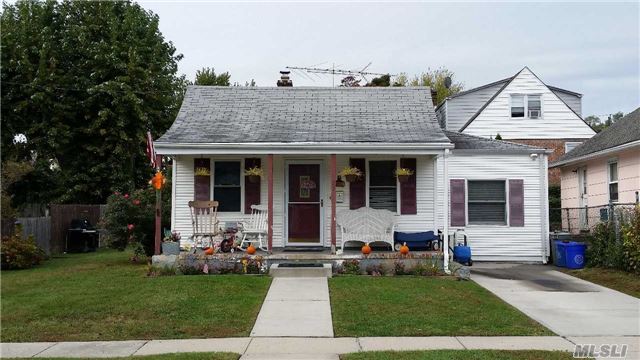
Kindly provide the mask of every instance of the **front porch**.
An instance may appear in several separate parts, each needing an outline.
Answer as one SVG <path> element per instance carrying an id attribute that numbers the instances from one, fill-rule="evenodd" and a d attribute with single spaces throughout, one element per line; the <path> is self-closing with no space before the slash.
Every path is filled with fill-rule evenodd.
<path id="1" fill-rule="evenodd" d="M 220 203 L 217 216 L 222 228 L 250 219 L 251 205 L 261 204 L 267 211 L 267 227 L 264 239 L 264 257 L 270 260 L 340 260 L 361 255 L 358 242 L 348 242 L 346 246 L 354 246 L 356 250 L 345 250 L 344 254 L 336 255 L 343 245 L 340 227 L 336 220 L 339 212 L 363 207 L 388 210 L 394 214 L 395 231 L 403 232 L 448 231 L 446 217 L 448 212 L 440 210 L 437 204 L 447 204 L 443 193 L 437 189 L 438 183 L 445 184 L 443 167 L 438 171 L 438 161 L 446 152 L 442 150 L 421 150 L 412 152 L 407 148 L 402 155 L 399 151 L 389 151 L 386 155 L 367 152 L 347 154 L 251 154 L 173 155 L 173 191 L 172 230 L 182 233 L 183 245 L 187 245 L 193 230 L 192 221 L 187 203 L 192 200 L 215 200 Z M 345 167 L 358 167 L 364 175 L 356 181 L 350 182 L 337 174 Z M 257 182 L 251 182 L 242 174 L 243 170 L 258 166 L 264 174 Z M 411 168 L 414 174 L 408 182 L 400 183 L 395 176 L 394 169 Z M 291 252 L 289 248 L 302 249 L 307 247 L 320 248 L 320 252 Z M 392 243 L 387 242 L 386 249 L 392 253 Z"/>

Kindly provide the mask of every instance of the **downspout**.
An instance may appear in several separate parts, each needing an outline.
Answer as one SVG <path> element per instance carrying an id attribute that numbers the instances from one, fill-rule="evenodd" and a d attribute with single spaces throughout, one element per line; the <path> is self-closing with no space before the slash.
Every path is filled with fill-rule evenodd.
<path id="1" fill-rule="evenodd" d="M 447 159 L 450 152 L 449 149 L 445 149 L 443 156 L 443 202 L 444 206 L 443 227 L 443 268 L 445 273 L 449 275 L 451 274 L 449 267 L 449 212 L 450 202 L 448 201 L 449 195 L 448 167 L 448 163 Z"/>
<path id="2" fill-rule="evenodd" d="M 543 251 L 542 258 L 542 263 L 546 265 L 549 251 L 548 247 L 549 241 L 549 213 L 548 190 L 548 155 L 544 153 L 539 157 L 540 163 L 540 176 L 543 182 L 541 189 L 541 199 L 542 203 L 541 206 L 542 212 L 541 216 L 542 246 Z"/>

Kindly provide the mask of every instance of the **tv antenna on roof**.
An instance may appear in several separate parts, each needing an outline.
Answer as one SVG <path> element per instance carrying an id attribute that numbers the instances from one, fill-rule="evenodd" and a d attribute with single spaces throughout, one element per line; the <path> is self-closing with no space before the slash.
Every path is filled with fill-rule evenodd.
<path id="1" fill-rule="evenodd" d="M 382 76 L 386 75 L 393 76 L 397 76 L 392 74 L 384 73 L 380 73 L 370 72 L 366 71 L 373 62 L 370 62 L 360 70 L 352 70 L 336 68 L 335 62 L 330 68 L 308 67 L 286 66 L 287 69 L 293 70 L 302 74 L 313 81 L 315 80 L 305 73 L 322 74 L 328 74 L 332 75 L 332 86 L 335 87 L 335 75 L 346 76 L 350 76 L 359 77 L 368 82 L 367 75 L 374 76 Z"/>

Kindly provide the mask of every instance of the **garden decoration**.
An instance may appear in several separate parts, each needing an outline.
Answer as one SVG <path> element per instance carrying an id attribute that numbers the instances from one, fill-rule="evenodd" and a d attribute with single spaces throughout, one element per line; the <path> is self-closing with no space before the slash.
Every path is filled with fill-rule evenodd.
<path id="1" fill-rule="evenodd" d="M 399 183 L 406 183 L 413 174 L 414 176 L 414 171 L 410 169 L 406 168 L 399 168 L 395 170 L 395 174 L 398 179 Z"/>
<path id="2" fill-rule="evenodd" d="M 407 255 L 409 252 L 409 248 L 406 244 L 406 241 L 400 248 L 400 254 L 405 255 Z"/>
<path id="3" fill-rule="evenodd" d="M 173 231 L 169 231 L 167 230 L 163 239 L 162 248 L 162 253 L 165 255 L 180 255 L 180 242 L 181 236 L 179 232 Z"/>
<path id="4" fill-rule="evenodd" d="M 254 244 L 250 244 L 246 251 L 248 253 L 246 254 L 252 255 L 256 253 L 256 248 L 252 245 Z"/>
<path id="5" fill-rule="evenodd" d="M 257 166 L 253 167 L 245 170 L 244 175 L 248 178 L 249 182 L 254 183 L 255 183 L 259 182 L 261 178 L 262 178 L 264 173 L 262 169 Z"/>
<path id="6" fill-rule="evenodd" d="M 197 176 L 210 176 L 210 170 L 207 168 L 203 167 L 199 167 L 194 170 L 194 175 Z"/>
<path id="7" fill-rule="evenodd" d="M 363 175 L 361 170 L 355 167 L 344 167 L 338 174 L 339 176 L 343 176 L 348 182 L 354 182 L 358 180 Z"/>
<path id="8" fill-rule="evenodd" d="M 214 249 L 213 247 L 209 247 L 204 250 L 205 255 L 213 255 L 214 253 Z"/>
<path id="9" fill-rule="evenodd" d="M 361 249 L 362 254 L 367 255 L 369 255 L 372 251 L 371 246 L 370 248 L 369 244 L 365 244 Z"/>

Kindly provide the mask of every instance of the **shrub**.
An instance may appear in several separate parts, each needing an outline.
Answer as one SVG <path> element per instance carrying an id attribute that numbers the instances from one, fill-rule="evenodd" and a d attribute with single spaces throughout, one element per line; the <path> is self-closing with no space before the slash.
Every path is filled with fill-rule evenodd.
<path id="1" fill-rule="evenodd" d="M 394 264 L 394 274 L 397 275 L 408 275 L 411 273 L 407 271 L 404 263 L 400 261 L 396 261 Z"/>
<path id="2" fill-rule="evenodd" d="M 420 276 L 434 276 L 439 274 L 440 270 L 438 266 L 436 264 L 432 263 L 426 263 L 420 262 L 414 266 L 413 271 L 414 274 Z"/>
<path id="3" fill-rule="evenodd" d="M 383 276 L 386 274 L 386 270 L 382 264 L 372 264 L 366 268 L 366 272 L 368 275 L 377 276 Z"/>
<path id="4" fill-rule="evenodd" d="M 622 248 L 616 239 L 616 233 L 614 224 L 611 222 L 603 222 L 594 227 L 591 234 L 587 239 L 589 245 L 586 252 L 587 260 L 587 265 L 593 267 L 615 268 L 619 269 L 623 268 L 624 261 L 623 256 L 624 253 Z"/>
<path id="5" fill-rule="evenodd" d="M 16 227 L 15 235 L 2 237 L 1 244 L 1 269 L 25 269 L 38 265 L 47 258 L 46 253 L 36 245 L 34 237 L 30 235 L 26 238 L 22 238 L 22 230 L 20 226 Z"/>
<path id="6" fill-rule="evenodd" d="M 356 259 L 353 259 L 349 260 L 345 260 L 342 265 L 342 271 L 344 274 L 359 275 L 361 274 L 360 263 L 360 261 Z"/>
<path id="7" fill-rule="evenodd" d="M 143 250 L 145 255 L 150 256 L 154 254 L 155 232 L 155 213 L 156 193 L 153 188 L 149 188 L 136 190 L 131 194 L 123 194 L 116 192 L 107 198 L 107 207 L 103 221 L 103 226 L 108 234 L 108 242 L 110 247 L 123 251 L 130 243 Z M 163 188 L 162 199 L 162 227 L 170 227 L 171 195 L 171 185 L 167 182 Z"/>
<path id="8" fill-rule="evenodd" d="M 635 273 L 640 274 L 640 206 L 637 204 L 632 212 L 628 223 L 622 226 L 622 243 L 625 270 Z"/>

